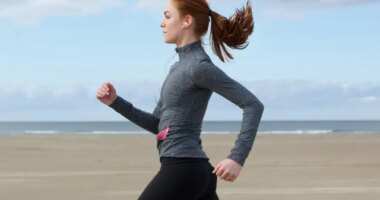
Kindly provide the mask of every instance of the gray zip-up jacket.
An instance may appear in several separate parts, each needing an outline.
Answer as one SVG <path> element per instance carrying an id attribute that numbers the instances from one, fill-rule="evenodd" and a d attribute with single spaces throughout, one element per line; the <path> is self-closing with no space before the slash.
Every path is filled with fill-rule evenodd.
<path id="1" fill-rule="evenodd" d="M 246 159 L 253 145 L 259 125 L 264 109 L 263 103 L 253 94 L 247 89 L 226 74 L 219 68 L 213 64 L 211 60 L 204 50 L 201 39 L 184 46 L 175 48 L 179 56 L 179 60 L 171 66 L 170 70 L 162 86 L 161 91 L 160 98 L 153 112 L 149 113 L 135 107 L 129 102 L 118 96 L 116 100 L 109 106 L 137 125 L 155 134 L 169 126 L 169 132 L 164 140 L 157 142 L 157 146 L 160 157 L 189 157 L 208 158 L 202 148 L 200 136 L 202 129 L 202 123 L 210 97 L 214 91 L 224 97 L 239 107 L 243 110 L 243 115 L 241 129 L 234 146 L 227 157 L 235 161 L 243 166 Z"/>

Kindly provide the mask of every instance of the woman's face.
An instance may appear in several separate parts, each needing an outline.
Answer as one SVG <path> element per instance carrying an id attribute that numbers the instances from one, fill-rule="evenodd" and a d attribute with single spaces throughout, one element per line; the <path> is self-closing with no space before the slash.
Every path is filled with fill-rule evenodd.
<path id="1" fill-rule="evenodd" d="M 169 0 L 167 5 L 164 11 L 164 17 L 160 25 L 161 29 L 162 28 L 164 39 L 166 43 L 177 43 L 180 34 L 183 26 L 183 22 L 181 20 L 178 12 L 176 8 L 173 4 L 171 0 Z"/>

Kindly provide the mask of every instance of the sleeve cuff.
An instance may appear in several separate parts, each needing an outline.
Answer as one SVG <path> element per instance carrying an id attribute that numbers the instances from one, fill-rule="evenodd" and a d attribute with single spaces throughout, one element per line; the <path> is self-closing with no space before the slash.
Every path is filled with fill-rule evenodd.
<path id="1" fill-rule="evenodd" d="M 245 160 L 246 159 L 244 159 L 239 156 L 233 155 L 232 154 L 227 157 L 228 158 L 230 159 L 233 160 L 238 163 L 242 166 L 244 166 Z"/>
<path id="2" fill-rule="evenodd" d="M 118 96 L 117 97 L 109 106 L 110 107 L 114 109 L 114 110 L 118 110 L 122 108 L 126 105 L 130 106 L 131 104 L 131 103 L 123 99 L 122 97 Z"/>
<path id="3" fill-rule="evenodd" d="M 118 96 L 117 96 L 115 100 L 109 105 L 109 107 L 114 108 L 120 103 L 121 98 Z"/>

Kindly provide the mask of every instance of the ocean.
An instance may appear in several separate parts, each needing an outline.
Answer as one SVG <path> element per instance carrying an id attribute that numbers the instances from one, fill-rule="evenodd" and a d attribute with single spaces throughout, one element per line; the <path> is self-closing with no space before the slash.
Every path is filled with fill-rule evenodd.
<path id="1" fill-rule="evenodd" d="M 152 134 L 129 121 L 103 122 L 92 121 L 94 122 L 0 122 L 0 135 L 40 134 Z M 327 121 L 262 121 L 259 127 L 257 134 L 380 134 L 380 121 L 362 120 L 364 121 L 334 120 L 329 120 Z M 203 121 L 202 134 L 235 134 L 239 133 L 241 126 L 241 121 Z"/>

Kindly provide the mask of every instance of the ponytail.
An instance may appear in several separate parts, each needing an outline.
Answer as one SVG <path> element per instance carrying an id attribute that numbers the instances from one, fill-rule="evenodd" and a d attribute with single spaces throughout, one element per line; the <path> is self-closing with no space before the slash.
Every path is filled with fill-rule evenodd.
<path id="1" fill-rule="evenodd" d="M 250 4 L 250 0 L 248 0 L 246 6 L 241 9 L 236 9 L 236 13 L 228 19 L 213 11 L 211 13 L 211 32 L 210 37 L 212 42 L 211 45 L 214 52 L 220 59 L 223 62 L 225 62 L 225 55 L 229 59 L 233 59 L 233 56 L 226 50 L 225 44 L 231 48 L 236 49 L 245 49 L 249 43 L 247 42 L 248 36 L 253 33 L 254 25 L 252 13 L 252 9 Z"/>
<path id="2" fill-rule="evenodd" d="M 233 57 L 226 49 L 225 45 L 233 49 L 245 49 L 248 45 L 247 38 L 252 34 L 254 26 L 251 4 L 250 0 L 247 0 L 246 6 L 241 9 L 236 9 L 236 13 L 228 19 L 225 17 L 211 10 L 206 0 L 173 0 L 179 12 L 181 17 L 189 14 L 193 16 L 195 23 L 195 33 L 197 37 L 202 38 L 207 32 L 209 23 L 211 18 L 210 42 L 213 52 L 219 57 L 222 62 L 225 62 L 225 59 L 233 59 Z"/>

